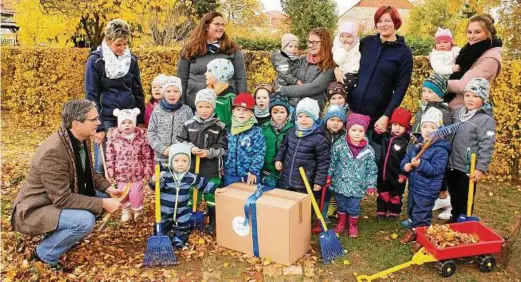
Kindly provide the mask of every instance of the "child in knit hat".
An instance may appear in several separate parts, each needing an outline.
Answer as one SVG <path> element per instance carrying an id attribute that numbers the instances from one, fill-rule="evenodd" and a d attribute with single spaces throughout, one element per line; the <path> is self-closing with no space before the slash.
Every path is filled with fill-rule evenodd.
<path id="1" fill-rule="evenodd" d="M 347 95 L 346 91 L 344 87 L 341 83 L 337 82 L 331 82 L 328 86 L 328 105 L 334 105 L 341 106 L 344 110 L 347 113 L 349 109 L 347 101 Z"/>
<path id="2" fill-rule="evenodd" d="M 191 164 L 191 147 L 187 144 L 181 143 L 177 143 L 170 146 L 169 151 L 168 162 L 161 164 L 160 168 L 161 174 L 159 179 L 160 183 L 161 225 L 162 231 L 171 237 L 173 245 L 178 248 L 184 247 L 188 240 L 189 235 L 192 230 L 191 218 L 192 208 L 189 204 L 190 196 L 189 190 L 193 187 L 203 193 L 200 194 L 211 194 L 218 193 L 216 185 L 207 179 L 189 171 Z M 154 183 L 158 179 L 151 179 L 149 182 L 150 189 L 154 189 Z"/>
<path id="3" fill-rule="evenodd" d="M 360 66 L 361 53 L 359 52 L 360 42 L 358 35 L 358 28 L 356 24 L 352 22 L 345 22 L 341 24 L 335 37 L 332 50 L 334 62 L 338 65 L 343 74 L 343 84 L 347 93 L 350 94 L 357 85 L 357 76 Z"/>
<path id="4" fill-rule="evenodd" d="M 408 206 L 408 212 L 409 222 L 408 226 L 412 229 L 405 234 L 401 241 L 403 243 L 408 243 L 416 239 L 415 228 L 422 226 L 430 226 L 432 217 L 432 209 L 441 189 L 451 147 L 450 143 L 444 139 L 438 140 L 431 144 L 424 152 L 420 158 L 416 157 L 429 138 L 429 134 L 443 125 L 443 115 L 441 111 L 433 107 L 429 109 L 422 117 L 421 122 L 421 135 L 418 139 L 419 143 L 411 148 L 407 153 L 400 166 L 404 174 L 399 176 L 399 182 L 403 184 L 408 177 L 409 181 Z"/>
<path id="5" fill-rule="evenodd" d="M 164 74 L 160 74 L 154 78 L 151 85 L 151 96 L 148 103 L 147 104 L 145 110 L 145 127 L 148 128 L 149 121 L 154 108 L 158 105 L 162 97 L 162 91 L 161 93 L 163 83 L 165 79 L 167 76 Z"/>
<path id="6" fill-rule="evenodd" d="M 434 73 L 423 82 L 422 91 L 422 99 L 420 102 L 420 106 L 416 112 L 412 129 L 413 136 L 421 136 L 421 120 L 423 115 L 429 108 L 433 107 L 439 109 L 443 115 L 443 125 L 446 126 L 452 124 L 452 115 L 448 105 L 442 100 L 447 91 L 447 79 L 440 74 Z M 450 219 L 451 208 L 450 203 L 450 196 L 447 191 L 447 187 L 443 183 L 439 197 L 434 206 L 434 210 L 438 210 L 443 209 L 443 211 L 438 214 L 438 218 L 444 220 Z M 411 142 L 408 147 L 412 146 Z"/>
<path id="7" fill-rule="evenodd" d="M 346 117 L 346 114 L 343 107 L 334 104 L 330 104 L 326 109 L 324 119 L 325 123 L 324 125 L 327 139 L 331 149 L 333 146 L 345 133 L 344 125 Z M 329 204 L 332 200 L 332 194 L 329 190 L 330 182 L 329 180 L 324 187 L 325 191 L 324 204 L 321 209 L 323 214 L 324 219 L 329 220 L 328 215 Z M 316 225 L 312 230 L 312 233 L 318 233 L 322 232 L 322 228 L 321 224 L 317 220 Z M 343 86 L 341 89 L 343 90 Z"/>
<path id="8" fill-rule="evenodd" d="M 238 95 L 234 100 L 233 105 L 233 114 L 231 127 L 227 134 L 228 140 L 228 150 L 227 159 L 225 163 L 224 185 L 225 187 L 233 183 L 240 182 L 244 182 L 250 185 L 259 183 L 261 170 L 263 166 L 266 149 L 266 145 L 262 129 L 257 125 L 257 121 L 253 113 L 255 101 L 251 93 L 243 92 Z"/>
<path id="9" fill-rule="evenodd" d="M 334 229 L 335 233 L 342 233 L 346 227 L 348 221 L 348 233 L 350 237 L 358 237 L 358 220 L 360 213 L 360 209 L 361 201 L 365 194 L 374 195 L 377 182 L 377 167 L 375 161 L 375 154 L 373 149 L 369 144 L 366 134 L 370 121 L 370 117 L 354 113 L 352 113 L 347 117 L 346 128 L 347 134 L 344 134 L 341 139 L 336 142 L 331 151 L 331 164 L 329 168 L 328 174 L 331 179 L 331 184 L 330 189 L 333 193 L 337 203 L 338 211 L 338 218 L 337 225 Z"/>
<path id="10" fill-rule="evenodd" d="M 203 89 L 197 92 L 195 101 L 196 111 L 194 116 L 184 123 L 182 130 L 177 137 L 178 142 L 187 144 L 191 149 L 192 154 L 200 158 L 200 169 L 199 174 L 215 184 L 219 187 L 221 186 L 221 175 L 223 158 L 226 154 L 228 144 L 227 139 L 227 134 L 225 128 L 225 124 L 218 119 L 215 115 L 216 99 L 215 91 L 208 89 Z M 213 194 L 207 194 L 204 199 L 208 207 L 209 225 L 207 230 L 211 235 L 215 227 L 215 199 Z M 195 172 L 195 161 L 191 166 L 190 171 Z M 198 194 L 197 202 L 200 202 L 202 195 Z"/>
<path id="11" fill-rule="evenodd" d="M 262 125 L 263 132 L 266 144 L 266 153 L 261 178 L 261 184 L 271 187 L 279 187 L 278 183 L 280 178 L 280 174 L 275 167 L 275 157 L 285 137 L 294 125 L 291 121 L 290 114 L 291 106 L 287 98 L 277 92 L 272 98 L 269 106 L 271 119 Z"/>
<path id="12" fill-rule="evenodd" d="M 389 122 L 391 129 L 379 136 L 383 139 L 381 142 L 381 157 L 379 163 L 377 189 L 378 197 L 376 202 L 377 206 L 376 215 L 378 220 L 387 219 L 391 221 L 397 221 L 401 212 L 403 194 L 405 190 L 405 183 L 399 183 L 398 178 L 401 173 L 401 168 L 400 164 L 406 153 L 409 141 L 410 122 L 412 117 L 412 113 L 400 107 L 395 109 Z"/>
<path id="13" fill-rule="evenodd" d="M 294 76 L 293 71 L 297 68 L 299 39 L 295 35 L 287 33 L 282 36 L 281 41 L 281 50 L 276 50 L 272 53 L 271 60 L 273 66 L 277 74 L 277 77 L 275 81 L 276 87 L 280 86 L 295 85 L 301 85 L 302 81 L 299 80 Z"/>
<path id="14" fill-rule="evenodd" d="M 466 85 L 464 95 L 464 106 L 455 115 L 455 122 L 461 122 L 462 126 L 455 135 L 453 139 L 453 148 L 449 159 L 448 170 L 446 174 L 446 179 L 449 191 L 451 195 L 452 213 L 453 222 L 460 215 L 466 213 L 466 206 L 468 198 L 468 191 L 470 159 L 470 154 L 475 153 L 477 156 L 474 175 L 469 176 L 473 178 L 474 182 L 478 182 L 486 172 L 491 160 L 494 149 L 496 138 L 496 122 L 493 116 L 491 108 L 489 104 L 489 93 L 490 89 L 489 82 L 483 78 L 475 78 Z"/>
<path id="15" fill-rule="evenodd" d="M 193 113 L 190 107 L 184 104 L 181 99 L 182 88 L 180 78 L 173 76 L 169 76 L 163 81 L 162 91 L 163 97 L 160 101 L 158 106 L 154 108 L 149 122 L 149 126 L 147 132 L 147 138 L 151 146 L 155 153 L 155 161 L 166 163 L 168 160 L 170 145 L 177 143 L 176 137 L 182 130 L 184 123 L 192 117 Z"/>
<path id="16" fill-rule="evenodd" d="M 236 94 L 235 90 L 230 86 L 228 82 L 234 75 L 234 68 L 232 63 L 226 59 L 214 59 L 207 64 L 207 72 L 205 73 L 207 88 L 214 90 L 217 96 L 215 112 L 220 121 L 222 121 L 228 128 L 231 126 L 232 110 L 232 104 Z"/>
<path id="17" fill-rule="evenodd" d="M 270 120 L 270 98 L 273 93 L 273 87 L 268 84 L 261 84 L 256 87 L 254 94 L 255 103 L 254 114 L 257 120 L 259 125 L 261 126 Z"/>
<path id="18" fill-rule="evenodd" d="M 130 183 L 130 189 L 128 197 L 122 203 L 123 208 L 122 211 L 121 221 L 125 222 L 130 220 L 132 210 L 134 214 L 134 221 L 143 214 L 143 202 L 144 198 L 143 191 L 143 181 L 152 175 L 152 162 L 150 150 L 145 135 L 144 129 L 136 127 L 136 119 L 140 112 L 138 108 L 132 109 L 114 109 L 113 113 L 118 119 L 118 127 L 111 130 L 107 142 L 106 162 L 107 166 L 107 174 L 110 182 L 117 185 L 118 189 L 124 189 L 127 184 Z"/>
<path id="19" fill-rule="evenodd" d="M 304 98 L 297 104 L 296 111 L 296 126 L 289 131 L 283 141 L 281 146 L 277 152 L 275 159 L 275 166 L 278 171 L 281 171 L 280 188 L 306 193 L 306 189 L 303 181 L 300 176 L 299 167 L 303 167 L 306 173 L 309 182 L 315 192 L 317 200 L 321 193 L 318 193 L 326 183 L 327 177 L 327 171 L 330 161 L 329 154 L 323 152 L 329 152 L 329 144 L 326 138 L 322 122 L 319 117 L 320 111 L 318 103 L 316 100 L 309 98 Z"/>
<path id="20" fill-rule="evenodd" d="M 438 28 L 435 34 L 435 45 L 433 50 L 429 55 L 430 64 L 434 71 L 434 72 L 443 76 L 448 79 L 449 76 L 455 72 L 460 71 L 460 66 L 456 64 L 456 59 L 458 56 L 461 49 L 453 43 L 453 39 L 451 31 L 449 29 L 445 29 L 438 27 Z"/>

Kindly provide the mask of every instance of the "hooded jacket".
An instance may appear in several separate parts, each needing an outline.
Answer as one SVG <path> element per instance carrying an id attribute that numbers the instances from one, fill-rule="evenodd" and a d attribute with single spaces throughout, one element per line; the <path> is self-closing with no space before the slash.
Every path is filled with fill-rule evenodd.
<path id="1" fill-rule="evenodd" d="M 491 160 L 495 145 L 496 137 L 496 122 L 493 117 L 492 113 L 488 110 L 480 108 L 473 117 L 463 123 L 456 134 L 454 136 L 452 142 L 452 151 L 449 159 L 449 163 L 448 167 L 466 173 L 468 169 L 467 167 L 470 163 L 467 154 L 467 149 L 470 148 L 470 153 L 476 153 L 477 157 L 476 164 L 476 169 L 486 173 Z M 467 109 L 464 107 L 455 113 L 455 122 L 460 122 L 459 116 L 459 112 Z"/>
<path id="2" fill-rule="evenodd" d="M 231 134 L 231 132 L 227 132 L 228 142 L 228 155 L 225 164 L 225 174 L 238 177 L 243 177 L 248 175 L 248 173 L 258 176 L 260 173 L 264 163 L 264 159 L 266 151 L 266 146 L 264 136 L 262 130 L 258 125 L 254 125 L 252 128 L 236 135 Z"/>
<path id="3" fill-rule="evenodd" d="M 293 123 L 288 121 L 284 127 L 280 131 L 276 131 L 270 121 L 268 121 L 262 126 L 265 139 L 266 143 L 266 152 L 263 169 L 271 173 L 278 173 L 275 167 L 275 156 L 289 130 L 294 127 Z"/>
<path id="4" fill-rule="evenodd" d="M 140 77 L 140 73 L 136 56 L 131 54 L 131 65 L 127 74 L 121 78 L 115 79 L 109 79 L 106 74 L 105 69 L 105 63 L 100 46 L 88 57 L 85 78 L 85 87 L 86 99 L 95 102 L 100 118 L 101 123 L 98 127 L 97 131 L 105 131 L 103 122 L 110 121 L 117 125 L 117 118 L 113 114 L 113 110 L 117 108 L 122 109 L 131 109 L 136 107 L 140 109 L 140 113 L 137 118 L 137 124 L 143 124 L 144 120 L 145 106 L 143 89 Z"/>
<path id="5" fill-rule="evenodd" d="M 394 42 L 381 42 L 379 34 L 367 36 L 360 41 L 360 50 L 361 54 L 360 67 L 358 74 L 358 86 L 349 95 L 348 99 L 350 108 L 353 112 L 371 116 L 371 127 L 377 119 L 384 115 L 391 117 L 393 111 L 401 104 L 411 80 L 413 61 L 412 52 L 405 42 L 404 37 L 397 35 L 397 40 Z"/>
<path id="6" fill-rule="evenodd" d="M 420 164 L 417 168 L 413 168 L 410 174 L 404 171 L 404 175 L 407 175 L 409 179 L 409 192 L 419 196 L 425 197 L 434 201 L 438 198 L 443 181 L 451 148 L 450 144 L 447 140 L 443 139 L 432 144 L 424 153 L 420 159 Z M 416 146 L 412 146 L 402 161 L 400 165 L 403 171 L 405 164 L 410 163 L 412 159 L 419 153 L 420 149 Z M 421 136 L 418 141 L 423 143 L 423 139 Z"/>
<path id="7" fill-rule="evenodd" d="M 227 134 L 225 128 L 225 124 L 221 122 L 218 118 L 214 117 L 204 120 L 197 116 L 193 116 L 192 118 L 184 123 L 182 130 L 177 137 L 177 141 L 187 143 L 190 147 L 190 149 L 194 147 L 209 150 L 208 158 L 202 158 L 200 162 L 200 170 L 199 174 L 204 177 L 213 178 L 220 178 L 220 173 L 222 166 L 222 159 L 226 154 L 227 147 L 228 143 L 227 138 Z M 195 171 L 195 162 L 192 162 L 190 171 Z"/>
<path id="8" fill-rule="evenodd" d="M 281 188 L 288 188 L 305 191 L 305 187 L 299 171 L 299 167 L 303 167 L 306 173 L 307 178 L 311 185 L 317 184 L 323 186 L 326 184 L 327 172 L 330 162 L 329 150 L 330 150 L 329 144 L 325 136 L 325 131 L 321 125 L 314 132 L 304 137 L 298 137 L 295 133 L 296 127 L 291 128 L 286 135 L 275 157 L 275 161 L 281 161 L 283 165 L 280 181 Z"/>

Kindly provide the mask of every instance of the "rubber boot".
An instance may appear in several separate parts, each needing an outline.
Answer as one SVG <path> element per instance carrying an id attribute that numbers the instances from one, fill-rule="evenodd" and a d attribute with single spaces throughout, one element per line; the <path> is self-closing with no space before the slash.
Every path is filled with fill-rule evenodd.
<path id="1" fill-rule="evenodd" d="M 338 212 L 337 215 L 338 215 L 337 220 L 337 224 L 333 231 L 338 234 L 342 233 L 345 229 L 346 228 L 347 214 L 342 212 Z"/>
<path id="2" fill-rule="evenodd" d="M 355 217 L 350 216 L 348 222 L 349 220 L 349 227 L 348 231 L 349 237 L 355 238 L 358 237 L 358 226 L 357 228 L 358 221 L 358 217 L 359 216 Z"/>
<path id="3" fill-rule="evenodd" d="M 315 227 L 314 226 L 311 230 L 311 232 L 314 234 L 318 234 L 322 232 L 323 230 L 320 222 L 317 218 L 316 222 Z"/>

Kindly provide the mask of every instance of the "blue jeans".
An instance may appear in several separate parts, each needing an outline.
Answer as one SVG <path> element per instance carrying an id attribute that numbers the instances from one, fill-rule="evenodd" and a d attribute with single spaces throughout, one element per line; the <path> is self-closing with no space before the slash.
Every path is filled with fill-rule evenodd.
<path id="1" fill-rule="evenodd" d="M 46 263 L 54 265 L 58 263 L 60 257 L 79 241 L 90 234 L 93 230 L 95 225 L 96 219 L 95 215 L 86 210 L 72 209 L 63 209 L 60 214 L 57 227 L 51 235 L 47 237 L 36 247 L 36 251 L 39 257 Z M 96 190 L 96 197 L 106 198 L 109 197 L 106 193 L 102 192 Z"/>
<path id="2" fill-rule="evenodd" d="M 337 207 L 339 212 L 346 213 L 353 217 L 358 217 L 360 213 L 361 202 L 362 198 L 360 197 L 351 197 L 343 196 L 345 195 L 339 193 L 335 193 L 334 195 L 337 203 Z"/>
<path id="3" fill-rule="evenodd" d="M 102 161 L 101 156 L 101 152 L 98 144 L 94 143 L 94 168 L 97 173 L 103 176 L 104 176 L 103 162 Z M 109 129 L 118 125 L 115 121 L 106 121 L 104 122 L 103 122 L 105 130 L 105 134 L 106 133 L 108 133 Z M 105 138 L 102 144 L 103 148 L 103 150 L 106 154 L 106 148 L 107 134 L 106 134 Z"/>

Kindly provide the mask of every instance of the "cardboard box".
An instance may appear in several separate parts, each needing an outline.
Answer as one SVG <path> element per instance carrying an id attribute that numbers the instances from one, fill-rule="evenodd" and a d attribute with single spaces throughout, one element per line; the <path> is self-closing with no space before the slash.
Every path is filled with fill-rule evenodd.
<path id="1" fill-rule="evenodd" d="M 309 195 L 280 189 L 276 189 L 264 193 L 256 202 L 259 253 L 260 257 L 269 258 L 273 261 L 286 265 L 291 265 L 310 250 L 311 226 L 311 204 Z M 242 183 L 235 183 L 225 188 L 225 193 L 216 195 L 216 222 L 217 244 L 247 254 L 254 255 L 251 222 L 244 226 L 245 214 L 244 208 L 246 201 L 256 190 L 256 186 Z"/>

